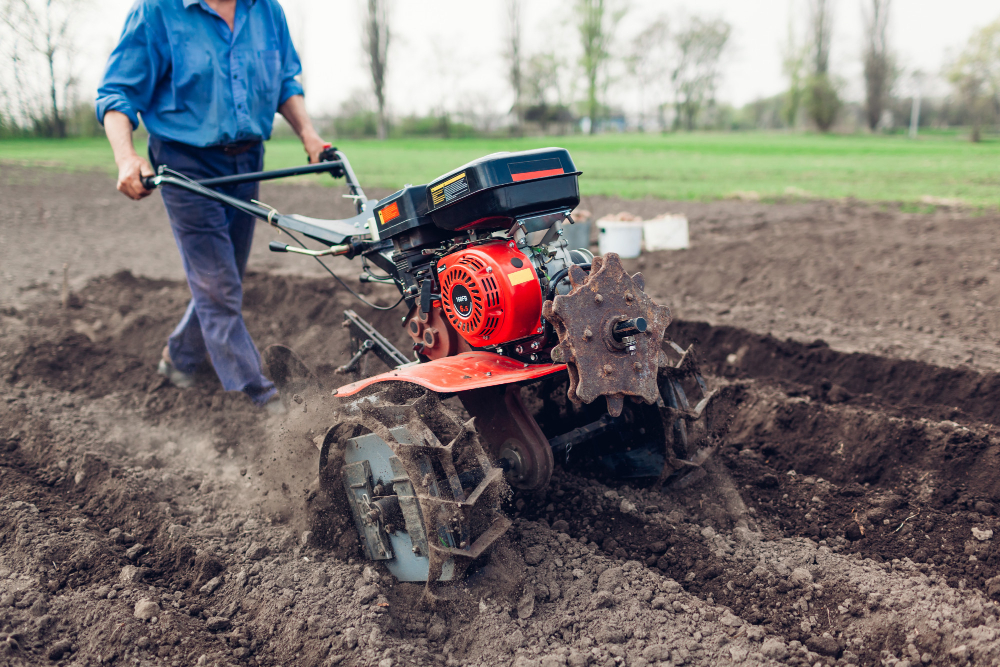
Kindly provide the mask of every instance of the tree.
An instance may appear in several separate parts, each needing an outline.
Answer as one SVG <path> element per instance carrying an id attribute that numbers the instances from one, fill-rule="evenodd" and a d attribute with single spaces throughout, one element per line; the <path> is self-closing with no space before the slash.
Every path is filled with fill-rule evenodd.
<path id="1" fill-rule="evenodd" d="M 674 88 L 676 110 L 675 127 L 683 126 L 689 131 L 693 130 L 698 116 L 706 102 L 714 102 L 715 91 L 720 77 L 722 56 L 729 42 L 732 30 L 731 24 L 722 19 L 707 20 L 696 17 L 687 21 L 686 25 L 673 36 L 678 59 L 671 74 L 671 81 Z"/>
<path id="2" fill-rule="evenodd" d="M 822 132 L 827 132 L 833 125 L 839 112 L 841 104 L 837 90 L 829 74 L 829 60 L 832 31 L 832 0 L 812 0 L 811 22 L 813 63 L 812 74 L 807 86 L 806 105 L 809 116 Z"/>
<path id="3" fill-rule="evenodd" d="M 539 123 L 543 133 L 548 131 L 549 124 L 554 123 L 566 124 L 572 121 L 572 114 L 564 103 L 565 96 L 560 84 L 567 64 L 557 53 L 551 52 L 535 53 L 527 60 L 523 76 L 524 98 L 525 102 L 523 112 L 525 121 Z"/>
<path id="4" fill-rule="evenodd" d="M 650 24 L 632 40 L 632 48 L 626 60 L 627 71 L 635 79 L 640 95 L 640 114 L 639 129 L 644 132 L 646 128 L 647 93 L 653 89 L 656 83 L 663 79 L 668 69 L 668 55 L 667 50 L 670 40 L 669 26 L 666 18 L 661 17 Z"/>
<path id="5" fill-rule="evenodd" d="M 523 95 L 523 62 L 521 8 L 521 0 L 507 0 L 506 4 L 508 24 L 508 30 L 505 55 L 508 67 L 508 80 L 514 93 L 514 103 L 512 108 L 517 126 L 517 132 L 520 133 L 524 122 Z"/>
<path id="6" fill-rule="evenodd" d="M 808 76 L 807 64 L 809 56 L 809 44 L 804 40 L 800 42 L 796 34 L 794 23 L 794 17 L 790 15 L 787 30 L 787 37 L 782 49 L 782 66 L 783 72 L 788 79 L 789 87 L 784 96 L 784 103 L 781 110 L 781 116 L 787 126 L 794 128 L 797 122 L 805 93 L 805 87 Z"/>
<path id="7" fill-rule="evenodd" d="M 974 33 L 963 51 L 956 60 L 952 62 L 947 72 L 948 78 L 966 107 L 966 112 L 971 129 L 970 139 L 974 142 L 980 141 L 982 127 L 990 117 L 1000 115 L 1000 19 Z"/>
<path id="8" fill-rule="evenodd" d="M 367 0 L 367 12 L 364 18 L 363 43 L 372 79 L 372 86 L 377 105 L 378 121 L 377 137 L 382 141 L 388 137 L 388 124 L 386 112 L 386 99 L 385 90 L 387 66 L 387 59 L 391 35 L 389 17 L 389 0 Z"/>
<path id="9" fill-rule="evenodd" d="M 605 82 L 606 70 L 610 57 L 610 48 L 616 27 L 626 12 L 624 5 L 612 7 L 613 0 L 576 0 L 577 28 L 580 35 L 582 48 L 581 64 L 584 70 L 587 86 L 587 110 L 590 120 L 590 134 L 596 134 L 600 109 L 599 89 Z"/>
<path id="10" fill-rule="evenodd" d="M 892 81 L 892 65 L 887 40 L 887 30 L 891 0 L 870 0 L 869 10 L 863 11 L 867 41 L 864 57 L 864 73 L 866 88 L 866 109 L 868 124 L 871 130 L 875 130 L 880 122 L 887 100 Z"/>
<path id="11" fill-rule="evenodd" d="M 32 125 L 44 135 L 66 137 L 65 110 L 71 90 L 78 83 L 71 64 L 76 51 L 73 27 L 75 19 L 87 0 L 1 0 L 0 5 L 0 19 L 14 37 L 3 55 L 11 64 L 20 102 L 20 113 L 24 122 Z M 37 81 L 39 72 L 44 72 L 45 96 L 33 96 L 31 82 Z"/>

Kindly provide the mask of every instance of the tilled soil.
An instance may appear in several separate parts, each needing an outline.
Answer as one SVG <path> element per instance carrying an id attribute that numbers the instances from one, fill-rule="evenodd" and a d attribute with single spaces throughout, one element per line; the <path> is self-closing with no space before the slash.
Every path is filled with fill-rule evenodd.
<path id="1" fill-rule="evenodd" d="M 859 235 L 858 221 L 843 219 L 844 208 L 877 219 L 876 210 L 853 204 L 738 205 L 731 202 L 701 208 L 714 222 L 695 222 L 693 250 L 638 259 L 653 291 L 694 295 L 733 271 L 752 245 L 772 286 L 745 312 L 725 297 L 724 316 L 685 300 L 667 300 L 681 316 L 669 334 L 681 344 L 696 342 L 712 384 L 728 386 L 737 409 L 704 481 L 685 489 L 661 491 L 602 480 L 560 465 L 546 494 L 511 498 L 515 528 L 465 582 L 441 586 L 437 605 L 422 603 L 423 586 L 395 583 L 385 571 L 360 561 L 350 531 L 318 545 L 311 518 L 317 462 L 313 438 L 329 426 L 320 402 L 308 398 L 284 418 L 265 418 L 242 395 L 225 393 L 208 371 L 197 388 L 181 391 L 163 382 L 151 364 L 188 299 L 184 283 L 94 267 L 77 277 L 66 309 L 44 267 L 18 269 L 18 280 L 34 270 L 35 286 L 6 301 L 0 319 L 0 656 L 10 664 L 489 665 L 573 665 L 748 664 L 841 665 L 994 664 L 1000 661 L 1000 554 L 997 550 L 997 377 L 983 355 L 961 366 L 945 358 L 952 340 L 989 350 L 989 272 L 976 295 L 944 280 L 930 296 L 896 288 L 902 304 L 884 307 L 877 294 L 838 332 L 811 331 L 809 294 L 828 280 L 804 266 L 820 227 L 845 225 Z M 257 344 L 288 343 L 328 382 L 347 355 L 341 312 L 350 306 L 402 345 L 397 313 L 381 314 L 359 305 L 329 281 L 271 269 L 247 278 L 246 317 Z M 971 324 L 956 313 L 945 338 L 897 326 L 898 349 L 881 349 L 869 322 L 909 309 L 920 319 L 919 303 L 964 302 L 984 297 L 984 313 Z M 982 219 L 942 211 L 932 216 L 888 215 L 876 235 L 843 243 L 826 235 L 836 257 L 855 242 L 878 254 L 886 227 L 934 224 L 976 230 Z M 795 305 L 767 327 L 759 316 L 797 280 L 803 282 Z M 862 288 L 843 275 L 823 317 L 839 316 Z M 784 242 L 792 260 L 779 262 L 763 248 L 798 225 L 800 233 Z M 996 241 L 977 243 L 971 230 L 968 252 L 987 254 Z M 741 231 L 740 219 L 763 211 L 759 228 Z M 392 291 L 365 286 L 368 297 L 388 304 Z M 591 209 L 620 210 L 620 202 L 594 200 Z M 732 238 L 724 243 L 710 240 L 723 227 Z M 873 270 L 858 257 L 860 274 Z"/>

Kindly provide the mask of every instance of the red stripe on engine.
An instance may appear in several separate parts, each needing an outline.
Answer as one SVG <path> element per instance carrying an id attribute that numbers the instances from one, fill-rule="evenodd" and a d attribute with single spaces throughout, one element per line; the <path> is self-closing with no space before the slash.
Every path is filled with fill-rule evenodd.
<path id="1" fill-rule="evenodd" d="M 566 172 L 561 168 L 555 169 L 528 172 L 516 174 L 512 174 L 512 178 L 514 182 L 517 182 L 564 174 Z"/>

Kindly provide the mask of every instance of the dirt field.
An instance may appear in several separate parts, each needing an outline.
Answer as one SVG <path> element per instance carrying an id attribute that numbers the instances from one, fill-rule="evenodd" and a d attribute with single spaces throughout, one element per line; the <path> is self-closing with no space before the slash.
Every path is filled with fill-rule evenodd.
<path id="1" fill-rule="evenodd" d="M 731 384 L 739 408 L 707 480 L 683 491 L 662 492 L 606 483 L 560 469 L 544 497 L 514 497 L 515 527 L 493 556 L 465 582 L 446 587 L 447 605 L 418 606 L 421 586 L 395 583 L 385 571 L 360 562 L 348 534 L 332 546 L 318 546 L 310 509 L 317 459 L 312 440 L 326 424 L 320 405 L 307 400 L 286 418 L 263 418 L 242 395 L 226 394 L 208 374 L 197 389 L 178 391 L 154 374 L 154 360 L 188 299 L 174 247 L 157 198 L 133 205 L 120 198 L 106 177 L 0 167 L 0 472 L 0 663 L 88 665 L 513 665 L 517 667 L 758 664 L 835 665 L 1000 664 L 1000 553 L 998 542 L 1000 385 L 998 215 L 946 210 L 923 216 L 851 202 L 685 203 L 592 199 L 582 205 L 597 213 L 686 211 L 692 223 L 692 250 L 635 259 L 654 297 L 670 305 L 678 318 L 669 335 L 682 344 L 696 341 L 715 384 Z M 352 300 L 302 258 L 266 254 L 271 231 L 261 227 L 246 291 L 246 317 L 257 344 L 288 343 L 324 376 L 347 358 L 341 311 L 349 306 L 401 342 L 397 314 L 377 314 Z M 337 190 L 271 185 L 261 195 L 281 210 L 329 216 L 348 211 Z M 62 264 L 69 263 L 70 308 L 62 308 Z M 365 286 L 368 296 L 388 302 L 393 292 Z M 351 265 L 339 260 L 333 265 L 354 283 Z"/>

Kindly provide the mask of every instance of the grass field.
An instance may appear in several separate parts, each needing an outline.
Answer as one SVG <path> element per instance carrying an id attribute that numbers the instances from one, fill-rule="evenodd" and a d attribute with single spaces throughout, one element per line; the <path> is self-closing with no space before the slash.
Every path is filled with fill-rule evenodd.
<path id="1" fill-rule="evenodd" d="M 570 149 L 581 176 L 583 194 L 606 194 L 628 198 L 717 199 L 736 195 L 768 199 L 793 195 L 918 203 L 929 198 L 957 199 L 976 207 L 1000 205 L 1000 141 L 972 144 L 955 135 L 927 135 L 914 142 L 902 136 L 830 135 L 763 133 L 696 133 L 663 135 L 643 134 L 506 139 L 343 141 L 336 144 L 347 153 L 363 185 L 396 188 L 406 183 L 424 183 L 470 160 L 493 152 L 556 145 Z M 11 161 L 66 169 L 113 170 L 110 151 L 104 139 L 0 141 L 0 163 Z M 267 168 L 279 168 L 304 163 L 304 156 L 298 142 L 276 139 L 267 146 Z M 313 177 L 326 184 L 329 178 Z"/>

